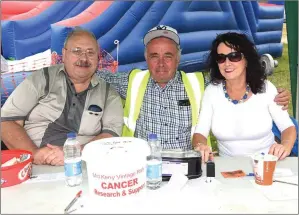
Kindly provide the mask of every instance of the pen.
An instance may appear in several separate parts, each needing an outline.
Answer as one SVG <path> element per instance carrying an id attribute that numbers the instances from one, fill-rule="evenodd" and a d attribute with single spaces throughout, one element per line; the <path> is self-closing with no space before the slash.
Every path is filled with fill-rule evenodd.
<path id="1" fill-rule="evenodd" d="M 68 205 L 65 209 L 64 212 L 67 213 L 70 208 L 71 208 L 81 195 L 82 194 L 82 190 L 80 190 L 76 195 L 75 197 Z"/>
<path id="2" fill-rule="evenodd" d="M 245 176 L 254 176 L 254 173 L 249 173 Z"/>
<path id="3" fill-rule="evenodd" d="M 287 182 L 278 180 L 273 180 L 273 182 L 276 182 L 288 184 L 298 186 L 298 184 L 294 183 Z"/>
<path id="4" fill-rule="evenodd" d="M 70 214 L 75 211 L 79 209 L 79 208 L 76 208 L 70 211 L 65 212 L 66 214 Z M 84 208 L 83 207 L 83 205 L 80 205 L 80 208 Z"/>

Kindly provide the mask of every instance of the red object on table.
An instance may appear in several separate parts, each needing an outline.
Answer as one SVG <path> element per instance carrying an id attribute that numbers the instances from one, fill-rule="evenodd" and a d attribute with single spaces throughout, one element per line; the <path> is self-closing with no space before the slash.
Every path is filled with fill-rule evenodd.
<path id="1" fill-rule="evenodd" d="M 1 151 L 1 188 L 12 186 L 23 182 L 29 179 L 31 175 L 32 169 L 32 165 L 33 157 L 31 152 L 24 150 L 5 150 Z M 22 154 L 24 156 L 30 156 L 30 158 L 28 158 L 21 162 L 8 166 L 2 167 L 3 164 L 8 161 L 14 158 L 21 158 Z"/>

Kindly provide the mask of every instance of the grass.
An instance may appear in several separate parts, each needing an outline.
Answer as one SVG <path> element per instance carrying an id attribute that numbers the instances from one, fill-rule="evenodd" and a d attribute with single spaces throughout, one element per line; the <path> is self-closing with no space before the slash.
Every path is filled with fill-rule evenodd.
<path id="1" fill-rule="evenodd" d="M 274 71 L 273 75 L 269 76 L 268 79 L 278 88 L 282 88 L 286 89 L 290 92 L 291 92 L 290 75 L 289 63 L 288 50 L 288 46 L 287 44 L 283 44 L 283 53 L 281 58 L 276 59 L 278 62 L 278 67 L 275 68 Z M 291 99 L 288 108 L 288 113 L 292 116 L 293 116 L 292 103 L 292 97 Z"/>
<path id="2" fill-rule="evenodd" d="M 289 63 L 288 50 L 288 46 L 287 44 L 283 44 L 283 53 L 281 57 L 275 60 L 279 61 L 278 62 L 278 65 L 274 70 L 273 74 L 267 78 L 278 88 L 282 88 L 287 89 L 290 93 L 291 91 L 290 76 Z M 218 150 L 216 138 L 211 133 L 210 138 L 211 136 L 211 142 L 213 152 Z M 292 101 L 290 101 L 289 104 L 288 109 L 288 113 L 292 116 L 293 116 L 292 105 Z"/>

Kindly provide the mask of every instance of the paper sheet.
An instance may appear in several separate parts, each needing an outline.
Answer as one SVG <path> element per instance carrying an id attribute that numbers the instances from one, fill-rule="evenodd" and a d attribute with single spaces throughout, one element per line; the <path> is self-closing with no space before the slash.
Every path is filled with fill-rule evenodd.
<path id="1" fill-rule="evenodd" d="M 256 184 L 254 180 L 250 180 L 250 181 L 256 189 L 260 190 L 269 200 L 294 200 L 298 199 L 298 186 L 274 182 L 272 185 L 268 186 L 264 186 Z M 297 183 L 298 185 L 298 176 L 290 176 L 288 177 L 280 177 L 279 180 L 288 182 Z"/>
<path id="2" fill-rule="evenodd" d="M 287 168 L 275 168 L 274 174 L 274 178 L 278 177 L 282 177 L 293 176 L 293 171 L 292 173 L 291 169 Z"/>
<path id="3" fill-rule="evenodd" d="M 31 179 L 30 179 L 24 182 L 25 183 L 34 183 L 43 182 L 54 181 L 65 180 L 65 174 L 64 172 L 60 172 L 58 173 L 42 174 L 33 175 L 32 174 Z"/>
<path id="4" fill-rule="evenodd" d="M 163 187 L 160 189 L 167 189 L 173 191 L 178 191 L 182 190 L 184 186 L 185 186 L 188 181 L 188 177 L 187 177 L 183 174 L 179 172 L 174 172 L 171 177 L 168 183 Z"/>
<path id="5" fill-rule="evenodd" d="M 207 177 L 204 176 L 199 178 L 190 180 L 185 188 L 187 189 L 198 190 L 198 192 L 213 192 L 213 190 L 217 189 L 217 186 L 222 184 L 221 183 L 221 182 L 215 178 L 212 178 L 212 180 L 209 184 L 207 181 Z M 189 193 L 189 190 L 188 191 Z"/>

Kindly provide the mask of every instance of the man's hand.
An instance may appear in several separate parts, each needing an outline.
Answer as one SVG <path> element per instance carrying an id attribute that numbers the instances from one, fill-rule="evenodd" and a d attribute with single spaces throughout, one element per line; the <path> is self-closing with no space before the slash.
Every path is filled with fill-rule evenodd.
<path id="1" fill-rule="evenodd" d="M 46 162 L 46 158 L 52 154 L 53 153 L 52 149 L 51 149 L 47 147 L 43 147 L 38 149 L 37 149 L 33 151 L 33 163 L 39 165 L 47 164 Z"/>
<path id="2" fill-rule="evenodd" d="M 278 105 L 282 105 L 283 106 L 282 108 L 283 110 L 287 110 L 288 108 L 288 106 L 290 99 L 291 96 L 289 91 L 285 89 L 281 88 L 279 88 L 277 89 L 278 93 L 275 98 L 274 100 Z"/>
<path id="3" fill-rule="evenodd" d="M 282 159 L 286 158 L 289 154 L 290 156 L 291 150 L 289 149 L 285 146 L 281 144 L 275 143 L 270 147 L 269 154 L 279 157 L 277 158 L 280 160 L 284 160 Z"/>
<path id="4" fill-rule="evenodd" d="M 47 148 L 51 149 L 52 151 L 52 153 L 48 156 L 47 156 L 46 160 L 46 164 L 52 165 L 55 166 L 60 166 L 64 165 L 64 156 L 63 147 L 61 146 L 57 146 L 49 144 L 47 144 Z"/>
<path id="5" fill-rule="evenodd" d="M 214 158 L 213 159 L 213 154 L 210 152 L 212 152 L 211 147 L 205 144 L 201 143 L 200 143 L 196 145 L 194 149 L 194 150 L 199 152 L 201 153 L 202 161 L 203 162 L 207 163 L 206 162 L 210 159 L 213 160 Z"/>

